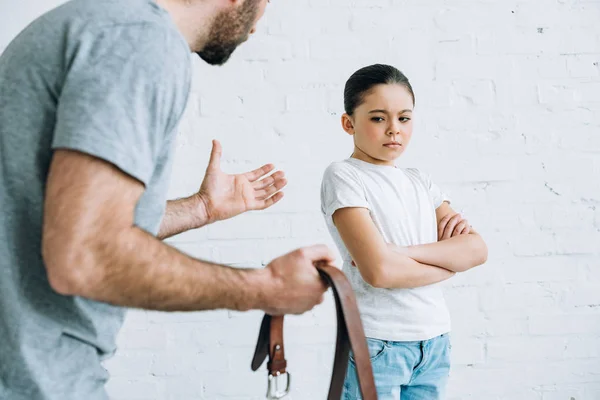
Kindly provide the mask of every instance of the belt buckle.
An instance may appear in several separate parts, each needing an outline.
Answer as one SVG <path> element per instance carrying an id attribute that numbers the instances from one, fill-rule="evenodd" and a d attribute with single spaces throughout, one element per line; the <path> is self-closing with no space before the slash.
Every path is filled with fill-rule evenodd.
<path id="1" fill-rule="evenodd" d="M 278 372 L 275 375 L 269 374 L 268 381 L 267 400 L 276 400 L 281 399 L 289 394 L 291 385 L 291 375 L 286 371 L 283 375 Z M 281 379 L 284 375 L 286 378 L 285 390 L 281 390 L 280 387 Z"/>

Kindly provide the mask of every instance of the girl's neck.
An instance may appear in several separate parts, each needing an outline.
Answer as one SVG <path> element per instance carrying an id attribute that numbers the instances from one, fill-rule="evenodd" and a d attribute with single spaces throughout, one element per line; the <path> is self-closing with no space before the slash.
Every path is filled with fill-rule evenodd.
<path id="1" fill-rule="evenodd" d="M 354 158 L 371 164 L 383 166 L 395 166 L 394 160 L 390 161 L 386 160 L 382 160 L 374 158 L 369 155 L 356 146 L 355 147 L 353 154 L 352 152 L 351 158 Z"/>

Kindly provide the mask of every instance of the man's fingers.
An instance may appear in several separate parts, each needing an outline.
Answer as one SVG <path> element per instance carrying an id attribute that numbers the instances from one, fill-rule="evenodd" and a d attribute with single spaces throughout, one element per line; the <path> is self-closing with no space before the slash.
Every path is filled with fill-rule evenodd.
<path id="1" fill-rule="evenodd" d="M 284 196 L 284 192 L 279 192 L 265 200 L 259 200 L 256 207 L 253 209 L 258 210 L 263 210 L 272 206 L 276 203 L 280 201 Z"/>
<path id="2" fill-rule="evenodd" d="M 317 305 L 319 305 L 323 303 L 325 298 L 324 294 L 322 295 L 321 295 L 317 303 Z"/>
<path id="3" fill-rule="evenodd" d="M 274 174 L 269 176 L 253 182 L 252 185 L 255 190 L 260 190 L 265 188 L 273 184 L 277 178 Z"/>
<path id="4" fill-rule="evenodd" d="M 301 254 L 303 256 L 309 259 L 312 263 L 319 261 L 333 262 L 335 260 L 335 256 L 331 250 L 325 245 L 312 245 L 314 246 L 305 247 L 298 250 Z"/>
<path id="5" fill-rule="evenodd" d="M 220 142 L 217 140 L 213 140 L 212 143 L 212 149 L 207 170 L 209 171 L 213 171 L 220 170 L 220 162 L 222 154 L 222 148 Z"/>
<path id="6" fill-rule="evenodd" d="M 253 182 L 266 175 L 272 171 L 275 168 L 273 164 L 267 164 L 257 169 L 250 172 L 245 173 L 244 175 L 248 180 L 249 182 Z"/>
<path id="7" fill-rule="evenodd" d="M 283 179 L 285 179 L 285 173 L 282 171 L 277 171 L 271 175 L 255 181 L 253 182 L 253 186 L 255 190 L 259 190 L 263 189 L 272 185 L 277 181 Z"/>
<path id="8" fill-rule="evenodd" d="M 285 187 L 287 183 L 287 179 L 279 179 L 274 182 L 274 184 L 262 190 L 256 190 L 255 193 L 255 198 L 258 200 L 264 200 L 270 197 L 274 194 L 279 191 L 284 187 Z"/>

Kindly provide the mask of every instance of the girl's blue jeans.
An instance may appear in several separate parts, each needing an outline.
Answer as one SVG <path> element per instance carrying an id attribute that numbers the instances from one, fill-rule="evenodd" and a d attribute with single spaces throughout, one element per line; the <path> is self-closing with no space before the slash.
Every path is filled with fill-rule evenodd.
<path id="1" fill-rule="evenodd" d="M 443 400 L 450 369 L 450 335 L 446 333 L 429 340 L 398 342 L 367 338 L 367 342 L 373 370 L 379 400 Z M 362 400 L 358 384 L 354 360 L 351 353 L 342 396 L 342 400 Z"/>

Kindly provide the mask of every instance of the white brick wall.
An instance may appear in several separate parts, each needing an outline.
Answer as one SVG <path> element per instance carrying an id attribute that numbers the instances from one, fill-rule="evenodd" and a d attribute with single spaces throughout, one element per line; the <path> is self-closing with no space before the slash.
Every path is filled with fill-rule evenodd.
<path id="1" fill-rule="evenodd" d="M 270 161 L 286 172 L 290 182 L 283 202 L 267 212 L 255 213 L 174 238 L 171 242 L 191 255 L 242 266 L 259 266 L 292 248 L 317 242 L 332 243 L 320 218 L 318 197 L 321 173 L 330 162 L 349 155 L 352 143 L 339 127 L 344 82 L 355 69 L 374 62 L 392 63 L 404 71 L 414 83 L 417 100 L 417 127 L 413 142 L 402 163 L 429 170 L 488 241 L 490 252 L 488 264 L 451 280 L 446 292 L 453 319 L 453 365 L 449 400 L 600 400 L 600 48 L 600 0 L 323 0 L 279 1 L 271 3 L 257 35 L 240 49 L 226 66 L 217 69 L 196 61 L 193 93 L 181 132 L 170 194 L 174 197 L 187 195 L 199 187 L 213 137 L 223 141 L 225 171 L 245 171 Z M 266 380 L 263 372 L 250 373 L 249 365 L 261 314 L 218 311 L 192 314 L 169 314 L 135 311 L 130 313 L 119 339 L 119 354 L 106 364 L 113 377 L 108 387 L 114 400 L 145 399 L 213 399 L 234 400 L 263 398 Z M 331 367 L 335 329 L 333 302 L 329 297 L 324 305 L 302 317 L 288 318 L 286 329 L 290 369 L 294 375 L 293 400 L 325 398 Z M 0 49 L 32 18 L 61 1 L 24 0 L 18 3 L 0 0 Z"/>

